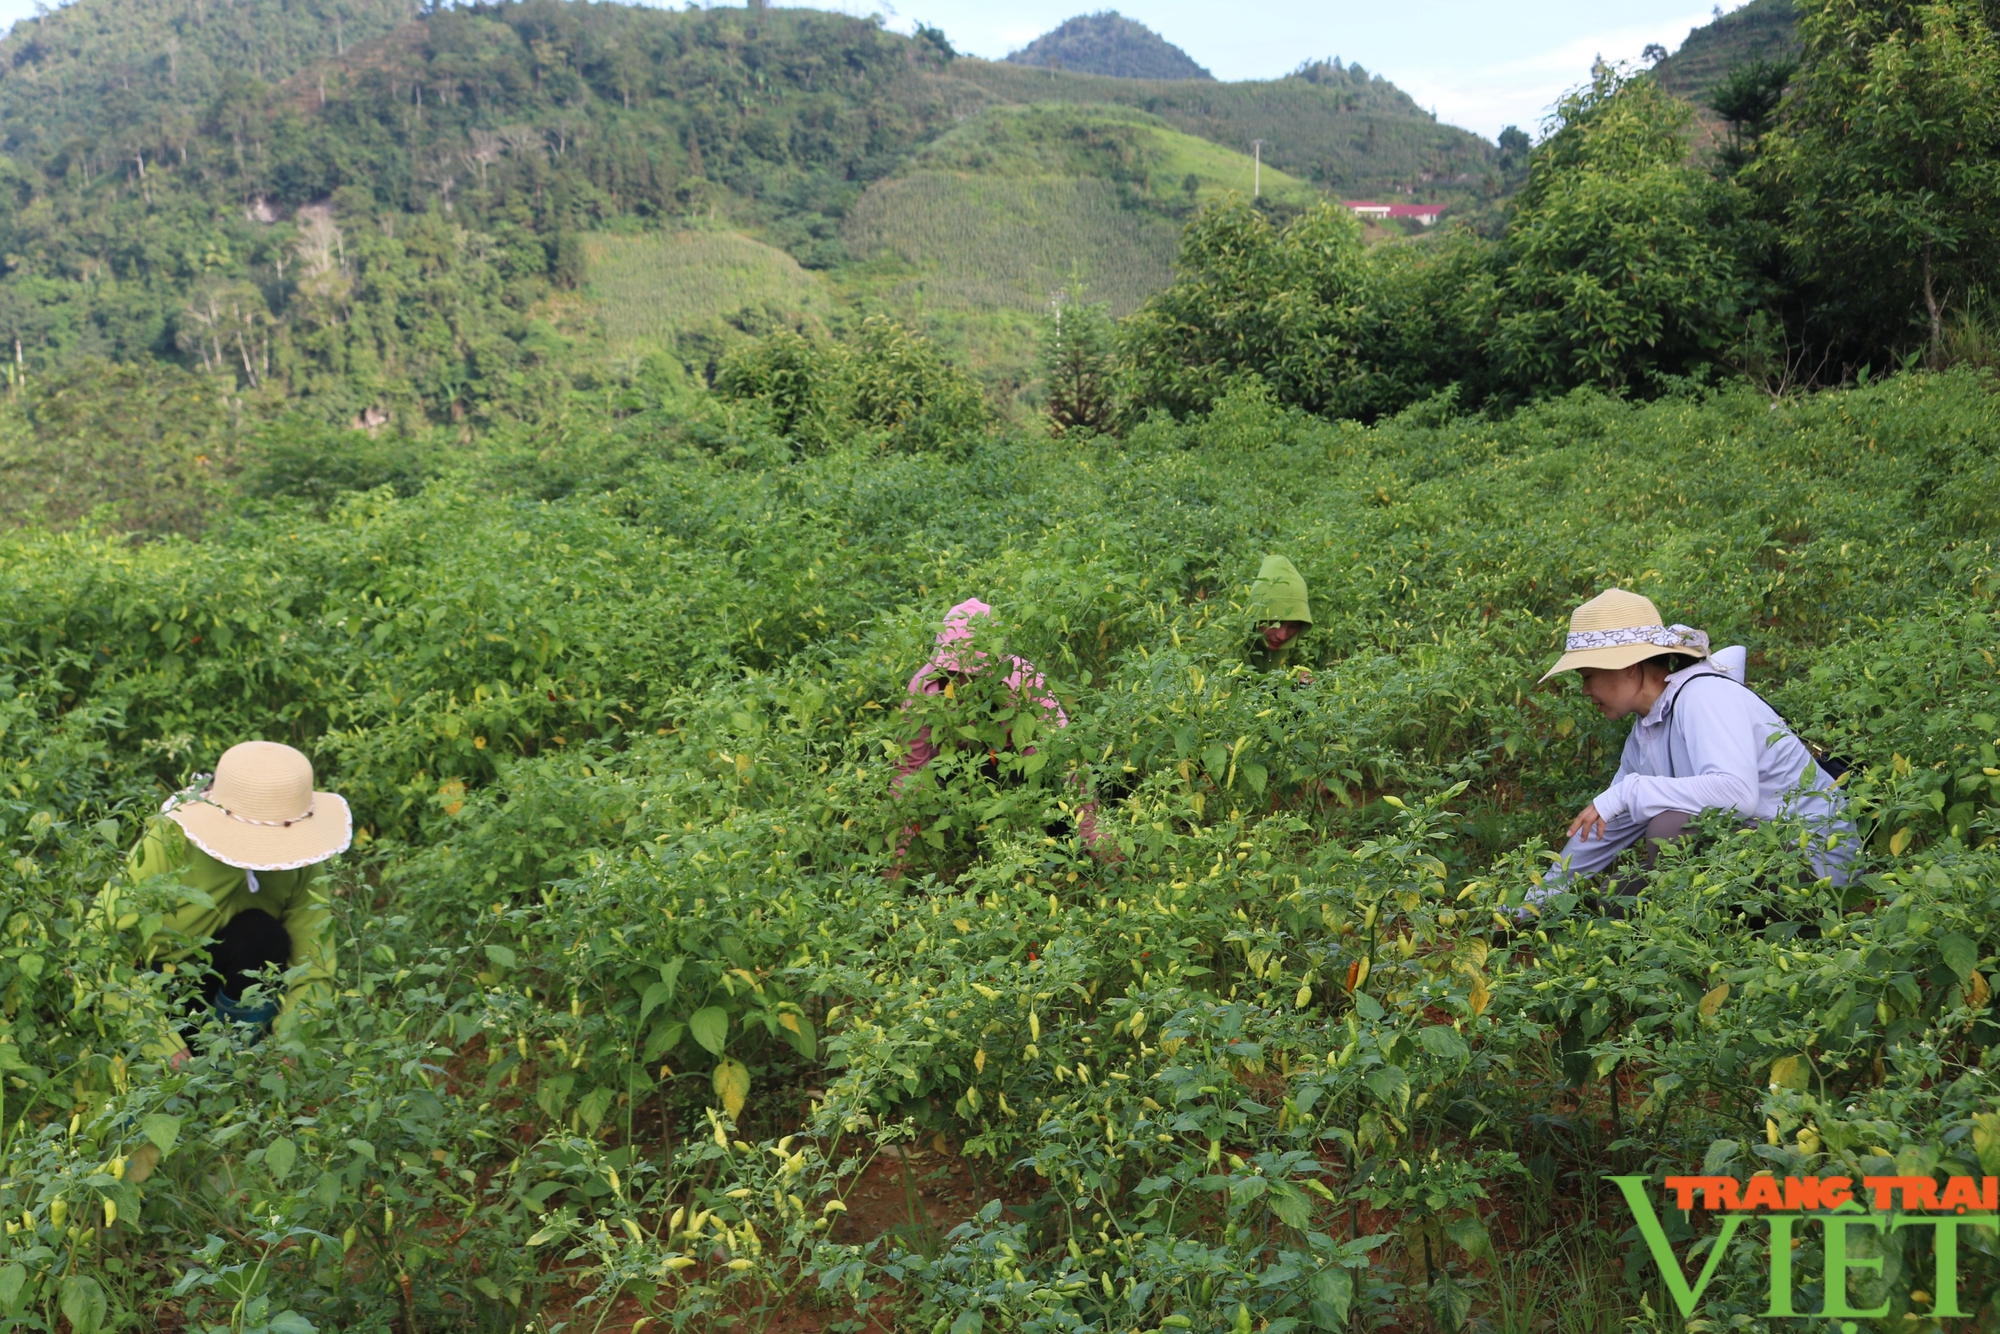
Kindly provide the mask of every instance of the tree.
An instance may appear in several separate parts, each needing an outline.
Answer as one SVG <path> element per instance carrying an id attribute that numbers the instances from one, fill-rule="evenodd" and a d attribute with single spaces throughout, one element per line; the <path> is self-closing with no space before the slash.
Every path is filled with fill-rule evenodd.
<path id="1" fill-rule="evenodd" d="M 1502 376 L 1523 389 L 1560 389 L 1589 384 L 1615 389 L 1645 388 L 1663 375 L 1686 375 L 1726 353 L 1757 293 L 1741 234 L 1742 192 L 1689 163 L 1685 136 L 1692 109 L 1664 93 L 1648 74 L 1631 78 L 1601 67 L 1591 83 L 1559 102 L 1554 129 L 1536 150 L 1507 226 L 1495 282 L 1484 295 L 1484 345 Z"/>
<path id="2" fill-rule="evenodd" d="M 1047 413 L 1053 430 L 1058 433 L 1078 428 L 1099 431 L 1109 428 L 1112 417 L 1110 370 L 1111 324 L 1105 306 L 1085 302 L 1082 285 L 1073 285 L 1050 301 L 1050 315 L 1044 326 L 1043 366 L 1048 396 Z"/>
<path id="3" fill-rule="evenodd" d="M 1707 105 L 1728 123 L 1730 138 L 1718 154 L 1721 167 L 1730 174 L 1739 171 L 1755 156 L 1772 125 L 1787 88 L 1799 68 L 1797 60 L 1766 61 L 1761 59 L 1732 67 L 1707 97 Z"/>
<path id="4" fill-rule="evenodd" d="M 1367 290 L 1368 268 L 1358 223 L 1347 210 L 1331 203 L 1314 206 L 1281 229 L 1239 195 L 1232 194 L 1198 214 L 1183 231 L 1175 282 L 1122 322 L 1118 340 L 1120 396 L 1130 413 L 1159 409 L 1178 415 L 1208 411 L 1234 380 L 1250 372 L 1262 377 L 1280 403 L 1330 415 L 1363 415 L 1381 408 L 1380 396 L 1362 352 L 1372 315 Z"/>
<path id="5" fill-rule="evenodd" d="M 737 347 L 723 357 L 714 388 L 725 399 L 757 404 L 772 413 L 772 425 L 803 451 L 816 451 L 870 437 L 882 449 L 911 452 L 961 447 L 988 425 L 990 415 L 977 383 L 943 358 L 931 341 L 883 317 L 866 318 L 848 339 L 814 339 L 785 329 Z"/>
<path id="6" fill-rule="evenodd" d="M 1917 333 L 1933 365 L 1942 358 L 1946 315 L 1968 304 L 2000 268 L 2000 43 L 1982 0 L 1944 0 L 1920 4 L 1859 0 L 1812 0 L 1799 6 L 1805 60 L 1781 126 L 1768 137 L 1760 169 L 1782 208 L 1783 246 L 1799 274 L 1812 288 L 1814 318 L 1827 340 L 1893 350 L 1895 332 Z"/>

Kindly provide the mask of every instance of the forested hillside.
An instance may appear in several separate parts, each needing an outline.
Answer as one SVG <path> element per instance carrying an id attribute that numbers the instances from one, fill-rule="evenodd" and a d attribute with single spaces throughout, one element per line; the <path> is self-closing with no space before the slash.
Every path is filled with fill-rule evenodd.
<path id="1" fill-rule="evenodd" d="M 569 387 L 594 383 L 635 328 L 620 269 L 589 272 L 597 233 L 737 231 L 836 281 L 836 301 L 779 300 L 754 283 L 718 313 L 676 315 L 662 349 L 697 371 L 713 359 L 704 347 L 843 303 L 892 300 L 907 319 L 923 309 L 961 353 L 993 364 L 998 389 L 1020 383 L 1024 361 L 978 331 L 1060 280 L 1116 261 L 1127 236 L 1192 209 L 1203 189 L 1249 185 L 1248 136 L 1277 136 L 1293 158 L 1411 177 L 1479 166 L 1479 141 L 1432 124 L 1382 82 L 1342 70 L 1337 84 L 1207 85 L 1223 110 L 1170 101 L 1162 116 L 1244 164 L 1239 173 L 1162 149 L 1125 163 L 1058 150 L 1034 172 L 1086 203 L 1047 211 L 1048 240 L 1001 261 L 1002 278 L 945 282 L 926 307 L 906 274 L 865 263 L 898 226 L 858 202 L 944 131 L 1000 103 L 1104 100 L 1073 76 L 1017 87 L 1003 77 L 1016 68 L 955 60 L 940 33 L 906 40 L 869 23 L 809 10 L 667 11 L 549 1 L 440 10 L 386 32 L 342 11 L 122 12 L 120 0 L 86 0 L 16 32 L 17 63 L 0 82 L 14 142 L 0 204 L 0 243 L 12 259 L 0 286 L 0 338 L 35 383 L 103 359 L 136 366 L 179 366 L 227 383 L 252 416 L 288 410 L 328 423 L 422 425 L 535 418 Z M 1166 281 L 1164 233 L 1143 245 L 1140 287 L 1105 272 L 1122 309 Z M 1008 206 L 974 202 L 966 226 L 1003 228 Z M 1155 85 L 1116 79 L 1119 103 L 1154 99 Z M 43 104 L 42 94 L 81 82 L 91 95 Z M 160 57 L 141 70 L 119 41 Z M 1410 135 L 1455 145 L 1439 156 Z"/>
<path id="2" fill-rule="evenodd" d="M 118 171 L 129 154 L 194 136 L 215 99 L 234 83 L 274 82 L 409 22 L 420 7 L 405 0 L 199 0 L 191 4 L 176 0 L 82 0 L 19 20 L 0 42 L 0 115 L 6 152 L 41 163 L 58 153 L 77 159 L 67 164 L 86 176 Z"/>

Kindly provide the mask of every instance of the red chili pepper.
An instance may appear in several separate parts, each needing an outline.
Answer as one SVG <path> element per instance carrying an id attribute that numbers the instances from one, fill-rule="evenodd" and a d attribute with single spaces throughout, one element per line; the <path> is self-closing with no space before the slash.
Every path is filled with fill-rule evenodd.
<path id="1" fill-rule="evenodd" d="M 1351 993 L 1355 990 L 1358 980 L 1360 965 L 1360 960 L 1358 959 L 1351 963 L 1346 975 L 1346 990 Z"/>

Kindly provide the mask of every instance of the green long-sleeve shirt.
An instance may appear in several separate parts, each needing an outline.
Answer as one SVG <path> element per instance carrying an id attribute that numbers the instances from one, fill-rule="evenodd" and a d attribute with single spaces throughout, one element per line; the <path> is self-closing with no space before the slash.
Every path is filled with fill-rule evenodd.
<path id="1" fill-rule="evenodd" d="M 323 1002 L 333 994 L 335 955 L 330 929 L 331 915 L 324 893 L 315 886 L 319 866 L 256 873 L 258 890 L 251 892 L 248 871 L 219 861 L 190 842 L 168 821 L 158 820 L 128 856 L 127 875 L 135 882 L 170 874 L 195 893 L 141 947 L 142 964 L 178 963 L 195 955 L 233 917 L 250 908 L 260 908 L 283 924 L 292 942 L 288 967 L 305 969 L 289 987 L 277 1024 L 280 1031 L 289 1025 L 301 1004 Z M 132 925 L 122 918 L 106 925 L 120 930 Z M 176 1036 L 167 1050 L 177 1050 L 181 1044 Z"/>

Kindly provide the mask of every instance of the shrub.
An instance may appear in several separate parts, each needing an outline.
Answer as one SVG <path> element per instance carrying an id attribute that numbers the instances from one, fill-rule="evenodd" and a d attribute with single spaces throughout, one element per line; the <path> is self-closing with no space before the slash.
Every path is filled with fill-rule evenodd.
<path id="1" fill-rule="evenodd" d="M 918 452 L 950 449 L 985 425 L 990 416 L 977 384 L 943 359 L 930 341 L 883 317 L 865 318 L 849 338 L 834 341 L 781 331 L 725 355 L 715 386 L 725 399 L 757 403 L 773 413 L 774 424 L 802 450 L 815 451 L 868 438 L 887 451 Z"/>

